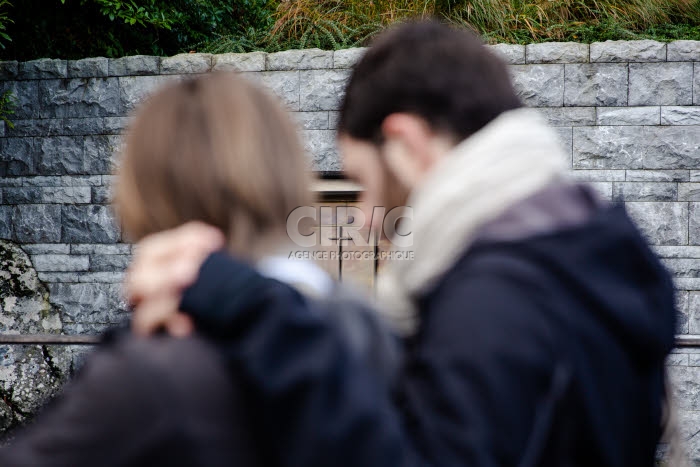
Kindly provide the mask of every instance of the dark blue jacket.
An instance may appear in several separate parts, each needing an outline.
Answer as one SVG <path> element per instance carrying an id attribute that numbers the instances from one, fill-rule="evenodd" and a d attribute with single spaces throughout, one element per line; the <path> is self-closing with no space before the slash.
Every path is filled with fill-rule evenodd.
<path id="1" fill-rule="evenodd" d="M 672 281 L 621 207 L 599 208 L 586 224 L 514 241 L 482 241 L 471 248 L 430 292 L 419 298 L 421 324 L 418 334 L 405 342 L 405 364 L 393 395 L 377 382 L 314 305 L 285 285 L 260 276 L 248 267 L 223 254 L 212 255 L 202 267 L 199 280 L 186 294 L 181 307 L 193 315 L 201 331 L 213 338 L 228 360 L 233 377 L 246 389 L 256 420 L 253 430 L 266 463 L 295 466 L 393 466 L 416 465 L 459 466 L 653 466 L 655 447 L 661 433 L 661 406 L 664 395 L 664 359 L 673 346 L 675 319 Z"/>

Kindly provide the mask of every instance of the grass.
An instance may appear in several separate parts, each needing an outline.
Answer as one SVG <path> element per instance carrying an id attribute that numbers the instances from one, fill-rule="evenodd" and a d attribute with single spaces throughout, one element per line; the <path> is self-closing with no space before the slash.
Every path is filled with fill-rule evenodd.
<path id="1" fill-rule="evenodd" d="M 459 26 L 471 28 L 488 42 L 523 43 L 557 41 L 595 42 L 611 39 L 654 39 L 664 41 L 683 39 L 700 40 L 700 0 L 282 0 L 276 6 L 272 26 L 264 29 L 250 28 L 231 35 L 213 38 L 194 47 L 197 51 L 219 53 L 227 52 L 270 51 L 313 47 L 332 50 L 365 45 L 373 35 L 394 23 L 417 18 L 437 17 Z"/>

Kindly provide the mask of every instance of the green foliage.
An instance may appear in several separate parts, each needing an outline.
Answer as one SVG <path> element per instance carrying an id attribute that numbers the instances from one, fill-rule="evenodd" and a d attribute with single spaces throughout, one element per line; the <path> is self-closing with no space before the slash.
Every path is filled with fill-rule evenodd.
<path id="1" fill-rule="evenodd" d="M 16 97 L 11 90 L 7 90 L 0 97 L 0 120 L 6 123 L 8 127 L 12 129 L 14 128 L 14 124 L 9 118 L 15 113 L 17 102 Z"/>
<path id="2" fill-rule="evenodd" d="M 5 42 L 12 41 L 11 37 L 8 35 L 7 30 L 8 24 L 12 22 L 7 11 L 6 12 L 6 7 L 11 7 L 12 5 L 9 0 L 0 0 L 0 48 L 5 49 Z"/>
<path id="3" fill-rule="evenodd" d="M 9 0 L 0 0 L 0 59 L 25 60 L 44 57 L 79 58 L 90 56 L 114 57 L 137 54 L 169 55 L 191 51 L 218 53 L 230 52 L 271 51 L 311 47 L 335 49 L 364 45 L 375 34 L 391 24 L 409 19 L 435 16 L 457 25 L 473 29 L 489 42 L 522 43 L 565 40 L 589 42 L 611 39 L 635 39 L 648 38 L 665 41 L 680 39 L 700 39 L 700 0 L 22 0 L 11 5 Z"/>

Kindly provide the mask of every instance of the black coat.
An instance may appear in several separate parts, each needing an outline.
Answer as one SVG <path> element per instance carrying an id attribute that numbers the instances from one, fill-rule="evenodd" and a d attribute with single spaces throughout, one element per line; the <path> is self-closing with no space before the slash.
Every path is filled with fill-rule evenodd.
<path id="1" fill-rule="evenodd" d="M 675 321 L 673 290 L 670 278 L 621 207 L 600 208 L 585 225 L 509 242 L 482 242 L 472 247 L 429 293 L 419 298 L 421 326 L 417 335 L 406 342 L 405 364 L 393 396 L 387 393 L 311 303 L 285 285 L 265 278 L 223 254 L 212 255 L 202 268 L 199 280 L 186 294 L 182 307 L 194 315 L 199 328 L 216 340 L 228 360 L 235 378 L 248 388 L 250 404 L 257 415 L 254 433 L 267 462 L 298 466 L 388 466 L 392 465 L 487 466 L 651 466 L 661 431 L 661 406 L 664 395 L 664 359 L 673 346 Z"/>

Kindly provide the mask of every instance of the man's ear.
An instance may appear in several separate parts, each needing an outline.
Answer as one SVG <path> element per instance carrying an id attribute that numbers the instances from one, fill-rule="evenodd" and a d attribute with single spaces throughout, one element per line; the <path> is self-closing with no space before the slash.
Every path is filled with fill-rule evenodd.
<path id="1" fill-rule="evenodd" d="M 421 118 L 411 114 L 405 113 L 394 113 L 386 117 L 383 122 L 381 128 L 383 138 L 386 143 L 392 144 L 398 144 L 415 159 L 414 163 L 418 166 L 424 168 L 432 164 L 431 155 L 431 148 L 430 144 L 433 133 L 427 122 Z"/>

